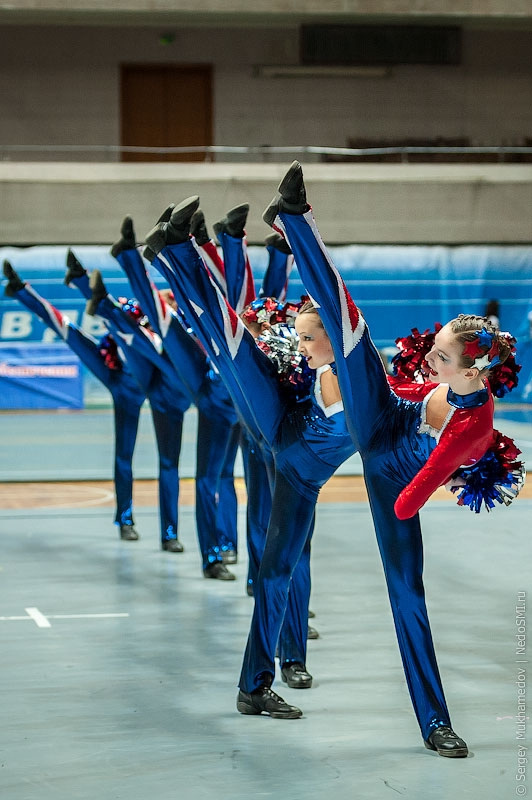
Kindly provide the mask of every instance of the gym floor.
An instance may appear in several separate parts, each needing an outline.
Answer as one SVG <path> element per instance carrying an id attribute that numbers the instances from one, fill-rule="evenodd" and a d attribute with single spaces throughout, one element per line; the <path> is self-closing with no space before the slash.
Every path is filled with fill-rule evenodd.
<path id="1" fill-rule="evenodd" d="M 273 688 L 305 712 L 299 721 L 243 716 L 236 711 L 237 680 L 254 601 L 246 595 L 245 492 L 238 477 L 240 546 L 235 583 L 203 579 L 195 535 L 193 500 L 194 416 L 189 415 L 183 443 L 179 530 L 186 552 L 175 554 L 159 551 L 154 446 L 149 416 L 143 412 L 135 462 L 135 515 L 140 541 L 121 542 L 113 525 L 112 420 L 108 408 L 82 412 L 0 413 L 0 486 L 2 689 L 3 722 L 0 738 L 0 791 L 7 800 L 171 800 L 239 800 L 274 796 L 290 800 L 378 800 L 400 796 L 417 800 L 447 800 L 451 797 L 496 800 L 518 796 L 530 785 L 525 762 L 527 712 L 519 717 L 528 668 L 527 649 L 516 625 L 530 595 L 532 494 L 530 482 L 512 506 L 477 515 L 456 506 L 454 498 L 441 489 L 422 511 L 426 563 L 425 582 L 435 644 L 454 727 L 471 747 L 468 759 L 444 759 L 424 748 L 406 689 L 371 520 L 358 464 L 354 461 L 325 487 L 318 508 L 312 560 L 313 582 L 311 604 L 320 638 L 309 642 L 308 667 L 314 678 L 312 690 L 288 690 L 278 675 Z M 531 406 L 500 412 L 497 427 L 515 438 L 529 464 L 532 451 L 532 410 Z"/>

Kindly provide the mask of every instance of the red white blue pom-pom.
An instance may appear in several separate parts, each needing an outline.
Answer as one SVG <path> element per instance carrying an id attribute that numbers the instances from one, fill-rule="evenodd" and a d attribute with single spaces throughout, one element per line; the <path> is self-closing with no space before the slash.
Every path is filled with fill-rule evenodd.
<path id="1" fill-rule="evenodd" d="M 505 436 L 496 430 L 496 440 L 480 460 L 470 467 L 461 467 L 452 477 L 452 482 L 458 485 L 451 485 L 451 491 L 458 494 L 458 505 L 466 506 L 475 513 L 479 513 L 484 505 L 488 512 L 495 507 L 495 503 L 503 504 L 507 506 L 515 499 L 525 482 L 526 471 L 524 462 L 518 461 L 517 456 L 521 453 L 511 438 Z"/>
<path id="2" fill-rule="evenodd" d="M 516 350 L 515 346 L 516 340 L 508 334 L 503 334 L 506 338 L 511 348 L 512 352 L 502 364 L 498 364 L 489 371 L 488 380 L 492 392 L 496 397 L 501 398 L 514 389 L 518 383 L 517 373 L 521 370 L 521 365 L 517 364 L 515 360 L 515 354 Z"/>
<path id="3" fill-rule="evenodd" d="M 267 323 L 275 323 L 281 321 L 282 315 L 283 304 L 279 302 L 276 298 L 270 297 L 262 297 L 256 299 L 250 303 L 242 314 L 242 318 L 245 323 L 256 323 L 260 324 Z"/>
<path id="4" fill-rule="evenodd" d="M 123 365 L 119 355 L 116 342 L 110 334 L 106 334 L 100 341 L 98 346 L 100 355 L 104 361 L 105 365 L 111 370 L 116 371 L 122 370 Z"/>
<path id="5" fill-rule="evenodd" d="M 137 300 L 133 298 L 127 299 L 129 298 L 119 297 L 118 299 L 122 307 L 122 309 L 129 317 L 140 325 L 144 326 L 150 323 L 148 318 L 142 310 Z"/>
<path id="6" fill-rule="evenodd" d="M 425 357 L 433 346 L 435 336 L 442 327 L 441 323 L 435 323 L 435 331 L 426 330 L 421 334 L 417 328 L 412 329 L 411 335 L 396 339 L 396 344 L 400 351 L 391 359 L 393 375 L 406 381 L 423 383 L 428 376 L 428 372 Z"/>
<path id="7" fill-rule="evenodd" d="M 281 385 L 286 392 L 289 399 L 298 402 L 305 399 L 309 396 L 315 377 L 315 371 L 309 367 L 306 359 L 298 352 L 299 340 L 294 328 L 283 323 L 277 323 L 264 331 L 256 341 L 257 345 L 268 357 L 274 364 L 278 374 Z"/>

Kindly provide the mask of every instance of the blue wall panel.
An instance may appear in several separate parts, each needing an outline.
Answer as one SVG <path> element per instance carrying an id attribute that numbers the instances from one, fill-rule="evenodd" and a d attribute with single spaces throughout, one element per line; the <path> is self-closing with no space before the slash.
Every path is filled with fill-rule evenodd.
<path id="1" fill-rule="evenodd" d="M 352 246 L 331 247 L 331 253 L 357 303 L 361 306 L 377 345 L 382 348 L 392 346 L 396 337 L 406 334 L 414 326 L 421 330 L 432 327 L 436 321 L 444 322 L 460 313 L 483 313 L 489 299 L 499 300 L 501 327 L 512 332 L 524 343 L 530 341 L 530 325 L 526 317 L 532 307 L 532 246 L 466 246 L 454 247 L 432 246 Z M 30 281 L 36 289 L 61 310 L 97 336 L 104 332 L 96 318 L 84 317 L 85 303 L 79 292 L 63 285 L 67 247 L 44 247 L 0 248 L 0 258 L 10 260 L 23 279 Z M 0 300 L 0 341 L 53 341 L 55 337 L 15 300 L 1 295 Z M 88 270 L 100 268 L 109 291 L 115 295 L 131 296 L 131 292 L 121 270 L 106 246 L 81 246 L 74 248 L 75 254 Z M 250 247 L 250 258 L 259 288 L 267 263 L 267 252 L 265 247 Z M 305 290 L 294 272 L 288 296 L 297 300 Z M 165 282 L 152 270 L 156 284 L 163 287 Z"/>

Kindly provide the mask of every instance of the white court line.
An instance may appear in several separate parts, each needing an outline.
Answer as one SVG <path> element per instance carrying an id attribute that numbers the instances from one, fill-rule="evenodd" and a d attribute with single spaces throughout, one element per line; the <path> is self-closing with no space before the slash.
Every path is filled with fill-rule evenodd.
<path id="1" fill-rule="evenodd" d="M 30 607 L 24 609 L 31 619 L 32 618 L 34 620 L 38 627 L 45 628 L 52 627 L 49 621 L 36 607 Z"/>
<path id="2" fill-rule="evenodd" d="M 96 613 L 94 614 L 70 614 L 60 615 L 62 614 L 48 616 L 49 619 L 70 619 L 93 618 L 106 618 L 129 617 L 129 613 Z"/>
<path id="3" fill-rule="evenodd" d="M 89 619 L 108 618 L 121 618 L 130 617 L 129 613 L 124 612 L 110 613 L 76 614 L 51 614 L 46 616 L 35 607 L 24 608 L 28 616 L 0 616 L 0 621 L 27 621 L 32 620 L 36 623 L 38 627 L 47 628 L 51 627 L 50 619 L 81 619 L 85 618 Z"/>

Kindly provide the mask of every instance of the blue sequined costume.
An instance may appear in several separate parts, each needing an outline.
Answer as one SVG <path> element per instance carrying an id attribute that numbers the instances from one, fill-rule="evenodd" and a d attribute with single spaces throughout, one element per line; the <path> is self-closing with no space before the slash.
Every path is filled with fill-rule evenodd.
<path id="1" fill-rule="evenodd" d="M 159 335 L 179 386 L 198 410 L 198 425 L 196 450 L 195 511 L 197 534 L 204 569 L 210 564 L 222 560 L 226 551 L 238 551 L 237 524 L 237 500 L 234 485 L 234 466 L 239 440 L 239 428 L 233 404 L 219 375 L 212 369 L 204 352 L 186 327 L 182 319 L 163 300 L 147 274 L 144 262 L 136 249 L 125 249 L 116 256 L 128 278 L 134 294 L 150 321 L 151 328 Z"/>
<path id="2" fill-rule="evenodd" d="M 423 556 L 419 509 L 437 487 L 445 482 L 460 463 L 478 459 L 489 445 L 492 437 L 493 400 L 488 390 L 477 393 L 475 409 L 465 408 L 459 402 L 440 431 L 435 431 L 425 424 L 425 411 L 428 394 L 420 403 L 400 398 L 389 386 L 380 357 L 372 342 L 365 322 L 332 262 L 319 235 L 311 213 L 299 215 L 279 213 L 273 226 L 285 235 L 294 254 L 303 283 L 317 306 L 335 352 L 337 372 L 349 429 L 363 460 L 365 478 L 406 678 L 417 719 L 424 739 L 438 726 L 451 724 L 439 673 L 427 614 L 422 576 Z M 423 389 L 425 395 L 430 386 Z"/>
<path id="3" fill-rule="evenodd" d="M 191 240 L 181 244 L 165 247 L 152 264 L 167 278 L 177 300 L 223 377 L 240 414 L 257 443 L 264 441 L 273 453 L 275 469 L 272 511 L 264 551 L 254 592 L 255 606 L 240 679 L 240 687 L 247 692 L 273 680 L 275 669 L 275 650 L 278 642 L 281 665 L 291 660 L 305 664 L 308 618 L 310 537 L 316 502 L 320 488 L 354 449 L 341 411 L 328 417 L 313 399 L 289 407 L 281 391 L 276 371 L 266 355 L 258 349 L 253 338 L 212 281 Z M 279 636 L 285 615 L 291 619 L 290 637 Z M 292 591 L 291 584 L 297 583 L 297 591 Z"/>
<path id="4" fill-rule="evenodd" d="M 117 341 L 130 371 L 149 401 L 156 439 L 158 455 L 158 489 L 161 545 L 178 538 L 179 460 L 182 438 L 183 416 L 190 403 L 174 375 L 173 369 L 158 340 L 148 328 L 142 327 L 124 311 L 121 305 L 109 295 L 98 303 L 97 311 Z M 70 280 L 88 300 L 92 295 L 87 274 Z"/>
<path id="5" fill-rule="evenodd" d="M 133 486 L 132 461 L 138 427 L 140 410 L 146 396 L 131 372 L 120 360 L 116 369 L 110 369 L 102 358 L 98 341 L 82 330 L 37 293 L 30 284 L 26 283 L 24 289 L 16 292 L 15 298 L 42 319 L 45 324 L 62 338 L 68 346 L 109 391 L 113 400 L 115 441 L 114 460 L 114 480 L 116 499 L 115 521 L 117 525 L 130 525 L 134 524 L 132 492 Z"/>

